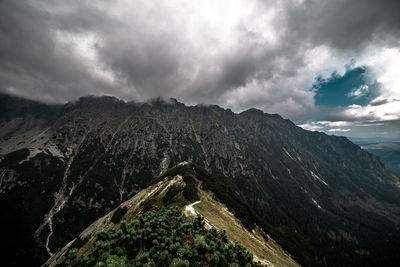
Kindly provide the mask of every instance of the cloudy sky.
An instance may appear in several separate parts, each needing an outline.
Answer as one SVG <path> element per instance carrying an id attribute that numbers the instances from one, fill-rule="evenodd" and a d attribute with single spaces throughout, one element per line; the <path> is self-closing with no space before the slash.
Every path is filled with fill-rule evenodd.
<path id="1" fill-rule="evenodd" d="M 64 103 L 85 95 L 113 95 L 125 100 L 143 101 L 159 96 L 175 98 L 187 104 L 217 104 L 237 112 L 254 107 L 269 113 L 278 113 L 306 129 L 324 131 L 329 134 L 366 137 L 400 137 L 400 0 L 203 0 L 199 1 L 187 0 L 114 0 L 67 1 L 47 0 L 0 0 L 0 91 L 50 103 Z"/>

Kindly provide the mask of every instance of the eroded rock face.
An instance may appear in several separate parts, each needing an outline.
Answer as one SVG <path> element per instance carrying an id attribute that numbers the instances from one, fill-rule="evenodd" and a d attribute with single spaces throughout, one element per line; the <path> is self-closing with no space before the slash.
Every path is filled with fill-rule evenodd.
<path id="1" fill-rule="evenodd" d="M 277 115 L 270 115 L 254 109 L 237 114 L 215 106 L 187 106 L 175 101 L 166 103 L 159 100 L 147 104 L 127 103 L 111 97 L 85 97 L 74 103 L 63 106 L 48 106 L 22 100 L 7 100 L 6 116 L 0 117 L 0 181 L 0 207 L 2 214 L 14 214 L 5 219 L 5 224 L 12 231 L 22 233 L 15 236 L 15 243 L 4 248 L 10 255 L 19 249 L 23 255 L 35 255 L 39 262 L 70 240 L 96 219 L 115 208 L 119 202 L 127 199 L 146 186 L 149 180 L 167 168 L 185 160 L 194 162 L 204 166 L 222 181 L 235 187 L 240 195 L 267 220 L 272 224 L 292 226 L 308 238 L 321 254 L 335 255 L 327 259 L 333 263 L 352 264 L 345 259 L 363 260 L 367 256 L 384 259 L 395 254 L 400 238 L 397 226 L 400 220 L 399 178 L 390 173 L 377 158 L 365 152 L 344 137 L 328 136 L 322 133 L 305 131 Z M 360 249 L 370 252 L 361 254 L 355 252 Z M 18 261 L 19 257 L 15 256 L 11 261 Z M 32 106 L 26 110 L 22 106 Z M 25 242 L 27 235 L 31 239 Z"/>

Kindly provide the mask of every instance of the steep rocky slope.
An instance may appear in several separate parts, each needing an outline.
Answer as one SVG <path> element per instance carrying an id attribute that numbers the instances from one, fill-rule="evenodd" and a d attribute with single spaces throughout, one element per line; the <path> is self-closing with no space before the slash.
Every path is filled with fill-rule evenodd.
<path id="1" fill-rule="evenodd" d="M 259 227 L 255 228 L 253 232 L 248 231 L 239 220 L 234 215 L 224 204 L 210 191 L 206 190 L 203 184 L 215 180 L 210 175 L 202 172 L 199 167 L 185 161 L 169 171 L 159 179 L 160 181 L 139 192 L 132 198 L 122 203 L 115 209 L 93 223 L 87 228 L 76 238 L 70 242 L 63 248 L 58 251 L 46 262 L 46 266 L 55 266 L 57 262 L 73 248 L 77 248 L 79 257 L 85 256 L 92 250 L 98 234 L 103 231 L 117 228 L 123 220 L 130 222 L 140 214 L 144 213 L 150 210 L 157 210 L 166 206 L 177 206 L 189 218 L 201 215 L 205 221 L 205 227 L 209 229 L 214 228 L 221 232 L 225 231 L 228 238 L 231 242 L 239 242 L 254 255 L 254 261 L 260 261 L 263 265 L 272 266 L 299 266 L 288 253 L 283 250 L 278 244 Z M 191 203 L 185 196 L 188 190 L 191 192 L 190 198 L 198 198 L 197 202 Z M 192 192 L 188 187 L 195 186 L 196 190 Z M 116 220 L 116 214 L 120 211 L 124 211 L 119 214 Z M 203 180 L 208 178 L 203 175 L 207 175 L 209 180 Z"/>
<path id="2" fill-rule="evenodd" d="M 182 161 L 191 161 L 203 166 L 221 181 L 233 187 L 260 216 L 271 224 L 288 226 L 305 236 L 321 257 L 330 265 L 389 265 L 397 259 L 400 240 L 398 225 L 400 221 L 400 205 L 399 178 L 386 169 L 376 157 L 367 153 L 343 137 L 328 136 L 322 133 L 305 131 L 277 115 L 272 115 L 253 109 L 237 114 L 216 106 L 186 106 L 174 100 L 167 102 L 156 100 L 150 103 L 126 103 L 112 97 L 85 97 L 76 102 L 61 106 L 50 106 L 2 95 L 0 100 L 8 104 L 1 107 L 0 124 L 0 213 L 5 214 L 3 234 L 7 236 L 10 228 L 14 233 L 12 239 L 3 249 L 11 256 L 10 262 L 18 263 L 22 255 L 35 258 L 39 262 L 70 240 L 96 219 L 110 211 L 120 203 L 146 187 L 151 178 Z"/>

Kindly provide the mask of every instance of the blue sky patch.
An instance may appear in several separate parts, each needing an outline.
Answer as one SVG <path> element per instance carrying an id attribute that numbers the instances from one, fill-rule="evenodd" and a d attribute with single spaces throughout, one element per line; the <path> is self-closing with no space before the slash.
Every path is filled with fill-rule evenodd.
<path id="1" fill-rule="evenodd" d="M 324 79 L 320 76 L 318 76 L 312 88 L 316 93 L 314 97 L 316 106 L 334 107 L 347 106 L 354 104 L 364 106 L 368 105 L 371 101 L 379 95 L 379 84 L 375 81 L 371 83 L 367 77 L 368 68 L 364 66 L 351 69 L 347 67 L 346 72 L 343 76 L 341 76 L 335 72 L 328 79 Z"/>

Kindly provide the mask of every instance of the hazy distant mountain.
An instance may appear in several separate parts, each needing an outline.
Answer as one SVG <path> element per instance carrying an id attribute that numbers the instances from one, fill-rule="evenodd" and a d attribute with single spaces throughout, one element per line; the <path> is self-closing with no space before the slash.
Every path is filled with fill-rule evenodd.
<path id="1" fill-rule="evenodd" d="M 389 169 L 400 177 L 400 141 L 355 141 L 363 149 L 374 155 L 378 156 L 385 165 Z"/>
<path id="2" fill-rule="evenodd" d="M 301 129 L 288 120 L 253 109 L 237 114 L 216 106 L 187 106 L 174 100 L 169 101 L 155 100 L 150 103 L 126 103 L 113 97 L 85 97 L 74 103 L 51 106 L 2 95 L 0 109 L 0 213 L 4 214 L 2 232 L 11 241 L 2 243 L 2 250 L 12 257 L 8 262 L 18 263 L 21 257 L 35 257 L 37 265 L 77 235 L 92 222 L 144 188 L 153 177 L 182 161 L 191 161 L 203 166 L 222 182 L 230 186 L 267 222 L 276 226 L 289 226 L 305 237 L 323 259 L 331 266 L 378 265 L 388 266 L 399 261 L 400 235 L 398 228 L 400 220 L 400 181 L 376 157 L 364 151 L 347 139 Z"/>

